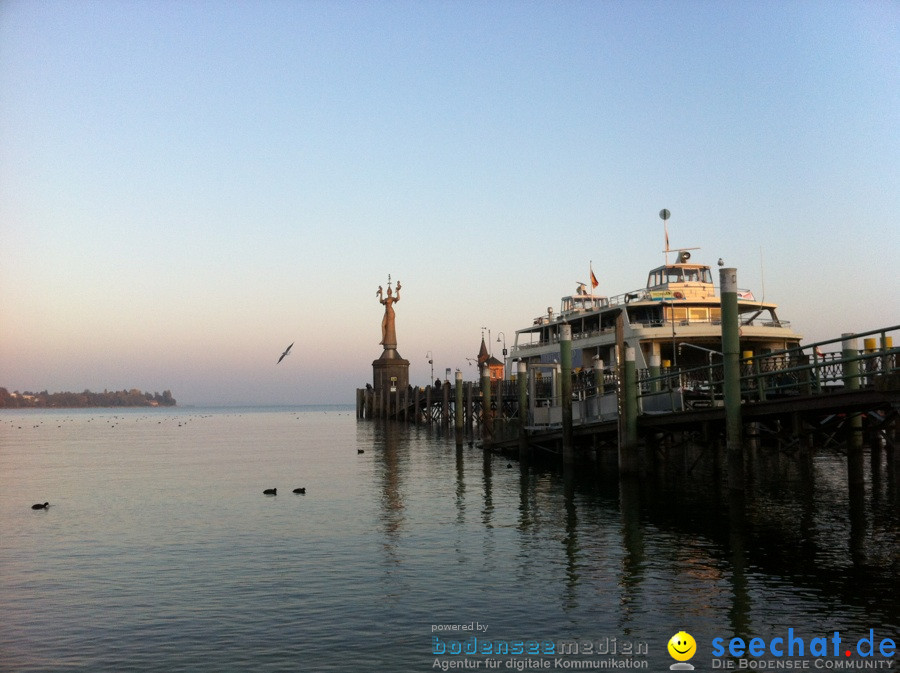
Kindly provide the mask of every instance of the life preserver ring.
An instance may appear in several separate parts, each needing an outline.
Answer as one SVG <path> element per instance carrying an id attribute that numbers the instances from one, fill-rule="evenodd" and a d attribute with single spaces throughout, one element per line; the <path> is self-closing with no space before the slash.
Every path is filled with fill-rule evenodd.
<path id="1" fill-rule="evenodd" d="M 673 295 L 675 299 L 684 299 L 684 294 L 680 291 L 674 291 Z"/>

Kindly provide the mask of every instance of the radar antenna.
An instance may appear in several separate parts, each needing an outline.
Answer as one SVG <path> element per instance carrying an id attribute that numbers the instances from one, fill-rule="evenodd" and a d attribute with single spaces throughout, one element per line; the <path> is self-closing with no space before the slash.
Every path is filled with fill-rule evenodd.
<path id="1" fill-rule="evenodd" d="M 664 252 L 665 258 L 665 264 L 668 265 L 668 253 L 670 252 L 669 241 L 667 226 L 667 222 L 671 215 L 670 210 L 663 208 L 659 213 L 659 217 L 663 220 L 664 224 L 665 246 Z"/>

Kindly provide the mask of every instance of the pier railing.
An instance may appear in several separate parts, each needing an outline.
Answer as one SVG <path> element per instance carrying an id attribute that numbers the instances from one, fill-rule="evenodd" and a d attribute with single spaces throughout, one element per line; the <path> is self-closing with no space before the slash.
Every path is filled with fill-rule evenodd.
<path id="1" fill-rule="evenodd" d="M 883 376 L 900 376 L 900 348 L 893 346 L 893 338 L 900 330 L 898 325 L 809 344 L 795 348 L 752 355 L 740 359 L 742 400 L 744 404 L 874 387 Z M 637 371 L 640 414 L 658 414 L 722 406 L 724 402 L 724 364 L 719 360 L 692 369 L 666 368 L 656 373 L 647 368 Z M 613 370 L 608 370 L 602 377 L 595 379 L 595 373 L 577 374 L 573 383 L 572 413 L 574 425 L 607 421 L 617 418 L 619 381 Z M 548 385 L 536 389 L 543 391 L 530 400 L 526 424 L 530 427 L 556 427 L 563 421 L 558 387 Z"/>
<path id="2" fill-rule="evenodd" d="M 900 324 L 785 350 L 754 354 L 740 359 L 740 389 L 743 404 L 807 397 L 851 390 L 864 390 L 884 385 L 900 388 L 900 348 L 894 346 L 894 337 L 900 336 Z M 490 406 L 485 410 L 482 388 L 478 382 L 464 382 L 461 408 L 466 432 L 471 437 L 475 425 L 497 438 L 516 435 L 523 424 L 532 429 L 561 427 L 563 420 L 562 386 L 558 369 L 543 369 L 529 373 L 528 409 L 520 409 L 517 382 L 512 380 L 492 381 L 490 385 Z M 672 368 L 636 371 L 639 414 L 661 414 L 724 406 L 724 365 L 720 360 L 690 369 Z M 376 394 L 370 390 L 358 390 L 358 416 L 367 418 L 380 417 L 419 423 L 450 425 L 456 414 L 456 396 L 449 381 L 438 387 L 412 388 Z M 602 373 L 591 371 L 574 373 L 572 384 L 572 422 L 577 425 L 615 421 L 620 413 L 622 383 L 614 366 Z"/>
<path id="3" fill-rule="evenodd" d="M 849 389 L 862 389 L 874 386 L 879 377 L 900 374 L 900 348 L 893 346 L 893 338 L 900 330 L 898 325 L 809 344 L 795 348 L 743 357 L 740 362 L 742 400 L 747 403 L 795 396 L 821 394 Z M 689 369 L 668 369 L 655 376 L 645 369 L 638 373 L 640 394 L 645 411 L 675 411 L 685 408 L 697 408 L 721 405 L 723 397 L 723 363 L 717 363 Z M 861 338 L 864 348 L 857 348 Z"/>

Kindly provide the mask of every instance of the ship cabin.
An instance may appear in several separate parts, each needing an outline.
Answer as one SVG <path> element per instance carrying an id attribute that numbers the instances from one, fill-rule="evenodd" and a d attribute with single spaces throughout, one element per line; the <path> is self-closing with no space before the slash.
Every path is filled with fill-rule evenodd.
<path id="1" fill-rule="evenodd" d="M 651 356 L 659 357 L 663 363 L 691 366 L 702 365 L 721 350 L 721 303 L 710 266 L 689 263 L 690 253 L 679 251 L 677 262 L 651 269 L 645 288 L 610 298 L 588 294 L 581 285 L 574 295 L 563 297 L 558 315 L 548 306 L 547 313 L 534 319 L 531 326 L 517 331 L 511 358 L 522 358 L 529 362 L 555 362 L 558 357 L 559 327 L 564 322 L 571 326 L 573 341 L 573 363 L 576 368 L 589 366 L 595 356 L 608 364 L 614 361 L 616 323 L 621 320 L 624 340 L 637 347 L 638 368 L 648 366 Z M 761 354 L 791 347 L 799 343 L 800 335 L 792 331 L 788 323 L 777 318 L 777 304 L 758 302 L 750 291 L 739 290 L 738 297 L 742 352 Z"/>

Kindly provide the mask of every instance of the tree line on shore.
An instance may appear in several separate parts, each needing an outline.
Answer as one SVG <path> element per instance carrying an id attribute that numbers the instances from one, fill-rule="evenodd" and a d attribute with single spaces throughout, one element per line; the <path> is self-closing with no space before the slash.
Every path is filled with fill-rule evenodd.
<path id="1" fill-rule="evenodd" d="M 49 393 L 45 390 L 40 392 L 9 392 L 6 388 L 0 387 L 0 408 L 57 407 L 62 408 L 105 407 L 137 407 L 176 406 L 176 401 L 169 390 L 165 390 L 162 394 L 143 392 L 137 389 L 113 391 L 93 392 L 87 389 L 80 393 L 68 392 Z"/>

